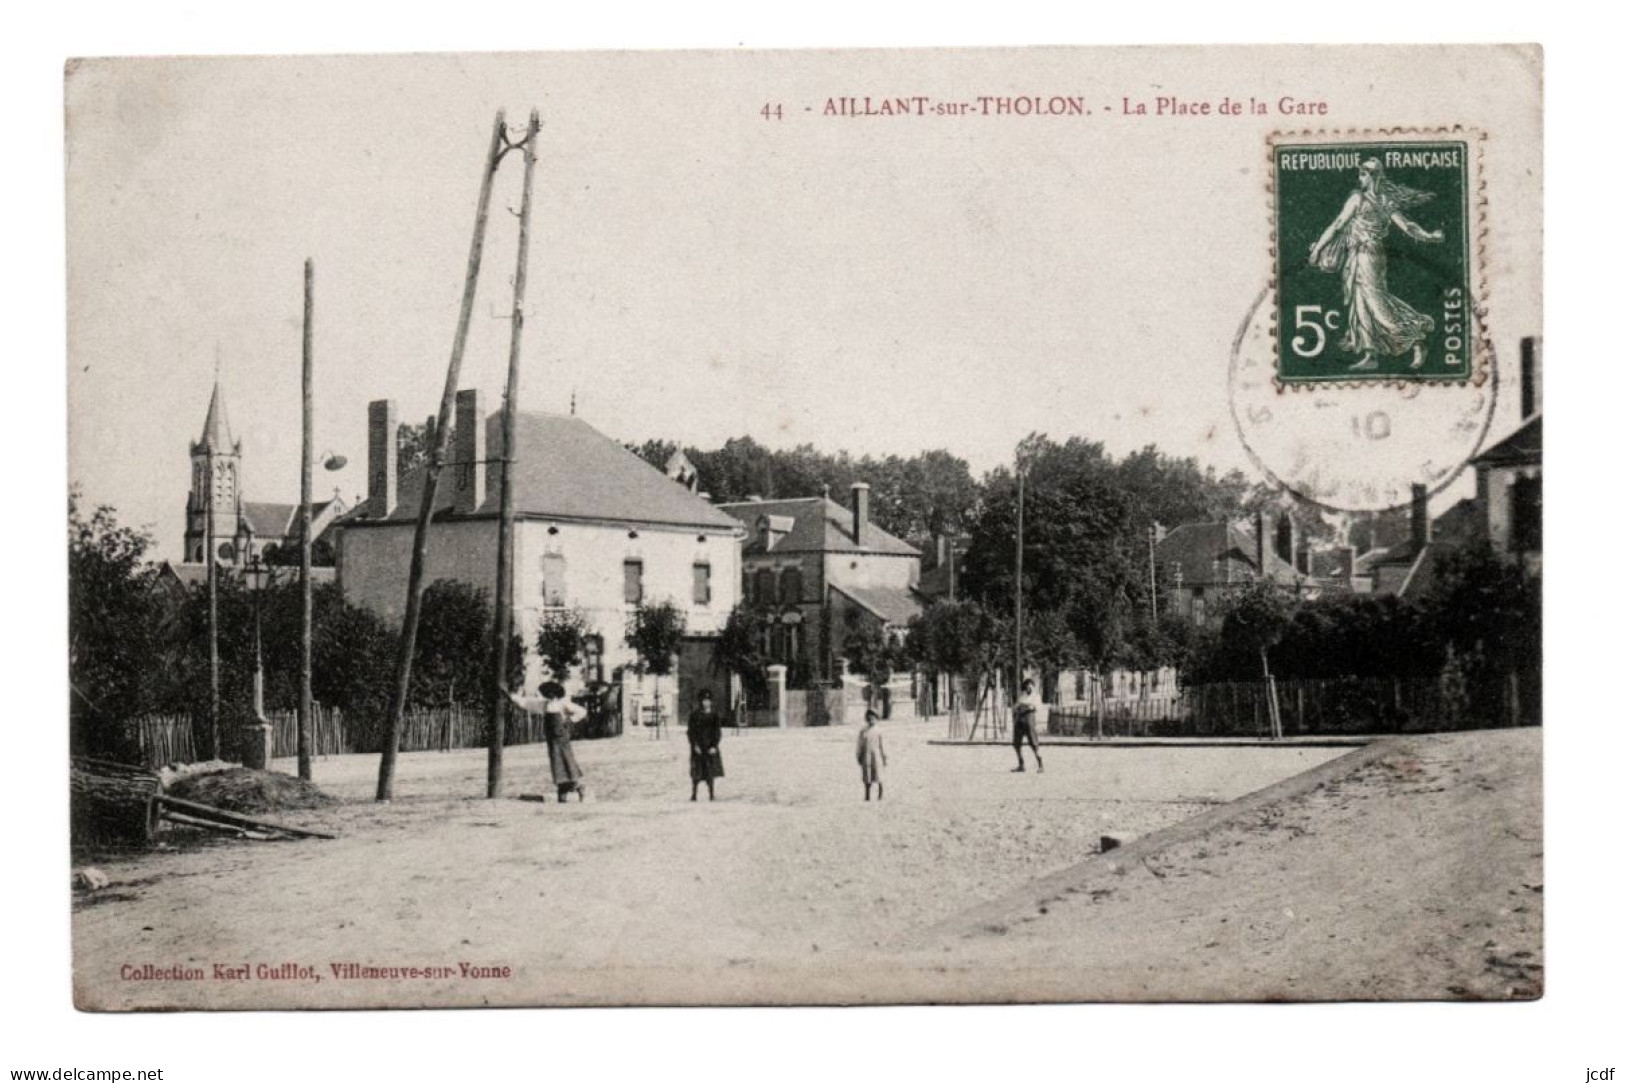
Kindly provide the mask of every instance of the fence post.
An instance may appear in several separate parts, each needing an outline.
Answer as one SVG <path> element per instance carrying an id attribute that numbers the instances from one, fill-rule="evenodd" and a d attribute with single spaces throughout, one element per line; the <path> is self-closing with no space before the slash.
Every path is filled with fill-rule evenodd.
<path id="1" fill-rule="evenodd" d="M 774 714 L 777 728 L 783 729 L 787 727 L 786 695 L 787 675 L 787 666 L 780 664 L 774 664 L 767 667 L 769 690 L 769 705 Z"/>

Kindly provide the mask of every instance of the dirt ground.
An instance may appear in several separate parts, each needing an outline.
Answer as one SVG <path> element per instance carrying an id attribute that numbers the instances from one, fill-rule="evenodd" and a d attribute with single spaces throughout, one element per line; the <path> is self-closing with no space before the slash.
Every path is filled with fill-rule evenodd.
<path id="1" fill-rule="evenodd" d="M 231 1007 L 936 1000 L 1030 997 L 1511 996 L 1539 990 L 1539 733 L 1511 733 L 1406 742 L 1402 755 L 1222 830 L 1118 876 L 1104 897 L 1081 892 L 1038 909 L 1022 886 L 1071 866 L 1101 876 L 1100 835 L 1139 839 L 1347 753 L 1329 748 L 1053 748 L 1043 773 L 1012 774 L 1008 749 L 931 746 L 942 724 L 887 723 L 887 799 L 864 804 L 849 729 L 726 733 L 718 801 L 689 803 L 683 735 L 657 742 L 640 735 L 576 745 L 590 787 L 586 803 L 554 804 L 539 746 L 508 750 L 509 799 L 485 801 L 483 751 L 403 755 L 394 804 L 371 803 L 376 756 L 318 760 L 315 781 L 346 803 L 287 819 L 340 836 L 332 842 L 226 843 L 108 862 L 109 888 L 79 900 L 74 917 L 76 990 L 80 1007 Z M 1008 905 L 1012 919 L 955 931 L 955 916 Z M 418 974 L 346 971 L 345 965 L 420 969 Z"/>

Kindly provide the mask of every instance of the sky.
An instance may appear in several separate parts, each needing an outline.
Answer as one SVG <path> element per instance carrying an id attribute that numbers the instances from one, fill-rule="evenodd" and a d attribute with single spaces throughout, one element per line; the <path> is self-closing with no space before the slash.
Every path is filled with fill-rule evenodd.
<path id="1" fill-rule="evenodd" d="M 302 261 L 315 259 L 316 447 L 349 457 L 343 473 L 317 473 L 318 494 L 364 492 L 366 402 L 393 397 L 408 421 L 435 412 L 456 321 L 482 161 L 497 108 L 517 127 L 533 105 L 541 111 L 521 396 L 522 409 L 569 410 L 621 440 L 663 438 L 706 448 L 745 433 L 766 444 L 888 455 L 945 447 L 982 472 L 1005 461 L 1027 432 L 1092 438 L 1119 454 L 1150 443 L 1223 469 L 1252 469 L 1229 417 L 1229 346 L 1271 271 L 1266 135 L 1306 123 L 1351 130 L 1457 121 L 1483 131 L 1488 327 L 1503 366 L 1515 365 L 1518 337 L 1540 333 L 1541 175 L 1538 60 L 1514 50 L 1284 48 L 500 54 L 273 59 L 84 61 L 70 66 L 66 92 L 70 480 L 158 538 L 157 556 L 178 556 L 189 473 L 188 442 L 198 437 L 217 370 L 242 453 L 246 499 L 298 500 Z M 514 154 L 498 174 L 477 306 L 461 382 L 498 402 L 506 367 L 521 168 Z M 825 117 L 830 99 L 928 96 L 935 102 L 1019 95 L 1084 98 L 1089 116 Z M 1257 99 L 1277 106 L 1282 96 L 1328 103 L 1328 116 L 1123 116 L 1123 101 Z M 1505 405 L 1495 416 L 1492 440 L 1517 422 Z"/>

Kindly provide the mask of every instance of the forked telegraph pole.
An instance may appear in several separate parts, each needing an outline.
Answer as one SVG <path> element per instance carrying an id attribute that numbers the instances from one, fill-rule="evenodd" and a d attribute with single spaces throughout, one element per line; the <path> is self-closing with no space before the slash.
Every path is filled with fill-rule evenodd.
<path id="1" fill-rule="evenodd" d="M 533 178 L 540 121 L 538 111 L 532 110 L 523 142 L 505 148 L 521 147 L 525 156 L 517 260 L 514 281 L 509 360 L 502 418 L 502 454 L 500 462 L 500 519 L 497 553 L 497 571 L 488 710 L 488 798 L 500 797 L 503 784 L 503 756 L 507 709 L 509 645 L 513 629 L 513 585 L 515 500 L 512 473 L 516 447 L 516 423 L 532 197 Z"/>
<path id="2" fill-rule="evenodd" d="M 457 388 L 477 287 L 493 180 L 506 146 L 504 112 L 498 111 L 493 126 L 489 149 L 482 176 L 460 310 L 442 396 L 424 467 L 422 490 L 409 567 L 406 609 L 401 633 L 394 684 L 391 689 L 385 738 L 380 763 L 376 800 L 392 800 L 394 777 L 421 608 L 428 529 L 436 498 L 440 472 L 445 459 Z"/>

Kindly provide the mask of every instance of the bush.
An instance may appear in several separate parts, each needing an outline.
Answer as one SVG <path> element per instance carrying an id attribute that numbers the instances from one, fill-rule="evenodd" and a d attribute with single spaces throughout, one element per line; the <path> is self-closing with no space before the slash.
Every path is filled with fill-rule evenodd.
<path id="1" fill-rule="evenodd" d="M 670 601 L 651 604 L 640 604 L 628 620 L 624 643 L 638 655 L 643 672 L 662 677 L 670 673 L 686 629 L 686 615 Z"/>

